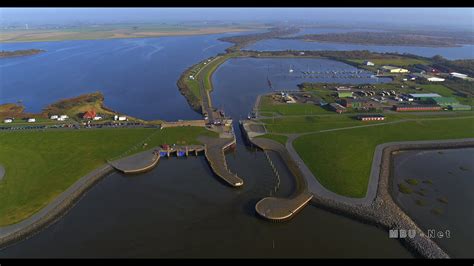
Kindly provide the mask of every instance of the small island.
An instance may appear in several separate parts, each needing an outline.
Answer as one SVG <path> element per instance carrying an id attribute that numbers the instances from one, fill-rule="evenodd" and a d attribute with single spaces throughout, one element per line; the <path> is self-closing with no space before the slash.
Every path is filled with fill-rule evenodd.
<path id="1" fill-rule="evenodd" d="M 16 57 L 21 56 L 25 56 L 38 54 L 44 52 L 45 52 L 45 50 L 37 49 L 27 49 L 25 50 L 6 51 L 3 51 L 5 50 L 0 51 L 0 58 Z"/>

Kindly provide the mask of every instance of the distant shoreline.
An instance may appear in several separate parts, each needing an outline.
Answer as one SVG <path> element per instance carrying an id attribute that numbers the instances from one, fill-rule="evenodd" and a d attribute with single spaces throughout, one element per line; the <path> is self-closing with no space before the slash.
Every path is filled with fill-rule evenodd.
<path id="1" fill-rule="evenodd" d="M 23 49 L 25 50 L 6 51 L 0 51 L 0 58 L 9 58 L 14 57 L 27 56 L 39 54 L 47 51 L 43 50 L 37 49 Z"/>
<path id="2" fill-rule="evenodd" d="M 416 47 L 437 48 L 448 48 L 463 47 L 469 45 L 474 45 L 472 44 L 461 44 L 443 45 L 439 45 L 417 44 L 387 44 L 375 43 L 367 42 L 367 43 L 344 41 L 338 41 L 320 40 L 302 39 L 284 38 L 287 40 L 299 40 L 304 42 L 317 43 L 325 43 L 342 44 L 359 45 L 366 46 L 364 45 L 385 46 L 397 46 Z"/>
<path id="3" fill-rule="evenodd" d="M 46 32 L 40 31 L 27 34 L 14 33 L 19 35 L 6 39 L 0 39 L 0 43 L 17 43 L 40 42 L 74 41 L 85 40 L 98 40 L 121 39 L 155 38 L 164 37 L 183 36 L 206 35 L 227 33 L 252 31 L 258 28 L 206 28 L 204 29 L 200 29 L 188 31 L 177 31 L 173 32 L 157 31 L 156 32 L 150 31 L 144 31 L 133 33 L 109 32 L 99 32 L 98 34 L 75 32 Z M 6 35 L 10 34 L 7 32 L 1 32 L 2 34 Z M 39 37 L 35 37 L 35 35 L 42 35 Z M 28 39 L 29 35 L 32 39 Z"/>

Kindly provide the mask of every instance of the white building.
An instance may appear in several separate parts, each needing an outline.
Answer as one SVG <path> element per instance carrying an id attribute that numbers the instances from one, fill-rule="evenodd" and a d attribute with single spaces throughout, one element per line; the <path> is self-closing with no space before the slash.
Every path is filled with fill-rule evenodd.
<path id="1" fill-rule="evenodd" d="M 59 118 L 58 116 L 57 121 L 64 121 L 67 119 L 60 117 Z"/>
<path id="2" fill-rule="evenodd" d="M 61 115 L 58 117 L 64 120 L 70 118 L 66 115 Z"/>
<path id="3" fill-rule="evenodd" d="M 28 118 L 27 122 L 32 123 L 36 122 L 36 119 L 34 118 Z"/>
<path id="4" fill-rule="evenodd" d="M 51 115 L 50 118 L 51 120 L 55 120 L 58 119 L 58 115 Z"/>
<path id="5" fill-rule="evenodd" d="M 441 82 L 446 80 L 444 78 L 434 77 L 427 77 L 427 80 L 431 82 Z"/>
<path id="6" fill-rule="evenodd" d="M 128 120 L 126 116 L 119 116 L 118 119 L 118 121 L 124 121 Z"/>
<path id="7" fill-rule="evenodd" d="M 9 118 L 8 118 L 4 120 L 4 123 L 12 123 L 13 121 L 13 119 Z"/>
<path id="8" fill-rule="evenodd" d="M 117 121 L 118 119 L 118 115 L 114 115 L 114 120 Z"/>
<path id="9" fill-rule="evenodd" d="M 408 73 L 409 71 L 409 70 L 397 67 L 389 66 L 384 66 L 381 68 L 385 71 L 392 73 Z"/>
<path id="10" fill-rule="evenodd" d="M 193 75 L 191 75 L 190 74 L 189 79 L 194 80 L 195 79 Z"/>
<path id="11" fill-rule="evenodd" d="M 465 74 L 463 74 L 455 72 L 451 72 L 450 75 L 452 77 L 460 78 L 462 79 L 466 79 L 469 77 Z"/>
<path id="12" fill-rule="evenodd" d="M 374 66 L 375 64 L 374 63 L 369 61 L 365 61 L 364 64 L 368 66 Z"/>
<path id="13" fill-rule="evenodd" d="M 103 118 L 100 116 L 96 116 L 92 119 L 95 120 L 100 120 Z"/>

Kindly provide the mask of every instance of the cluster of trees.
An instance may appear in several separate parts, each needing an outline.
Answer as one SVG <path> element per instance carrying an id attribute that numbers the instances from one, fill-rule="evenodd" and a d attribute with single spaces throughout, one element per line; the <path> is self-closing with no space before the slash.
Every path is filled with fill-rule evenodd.
<path id="1" fill-rule="evenodd" d="M 95 93 L 86 94 L 76 97 L 68 99 L 64 99 L 50 105 L 46 107 L 43 111 L 43 113 L 57 113 L 65 111 L 77 106 L 90 105 L 94 103 L 98 103 L 102 104 L 104 100 L 104 98 L 103 94 L 99 92 L 95 92 Z"/>
<path id="2" fill-rule="evenodd" d="M 432 63 L 433 61 L 432 67 L 437 68 L 446 72 L 457 72 L 461 73 L 466 74 L 471 77 L 474 76 L 474 61 L 473 59 L 469 59 L 451 60 L 446 59 L 439 55 L 435 55 L 437 56 L 432 57 Z"/>
<path id="3" fill-rule="evenodd" d="M 44 52 L 44 50 L 34 49 L 29 49 L 25 50 L 7 51 L 2 50 L 1 52 L 0 50 L 0 58 L 5 57 L 23 56 L 30 55 L 38 54 L 39 53 Z"/>
<path id="4" fill-rule="evenodd" d="M 316 34 L 310 34 L 284 38 L 287 39 L 301 39 L 310 41 L 331 42 L 346 43 L 367 44 L 384 45 L 425 46 L 456 46 L 457 44 L 456 39 L 448 37 L 432 36 L 427 35 L 411 34 L 388 32 L 349 32 L 347 33 L 338 33 Z"/>
<path id="5" fill-rule="evenodd" d="M 259 54 L 261 56 L 300 56 L 321 57 L 335 59 L 339 60 L 354 59 L 363 59 L 367 58 L 376 59 L 393 59 L 400 58 L 400 56 L 414 58 L 426 59 L 426 58 L 409 54 L 387 53 L 381 53 L 373 52 L 366 50 L 339 51 L 310 51 L 288 50 L 283 51 L 242 51 L 241 54 L 250 56 Z"/>

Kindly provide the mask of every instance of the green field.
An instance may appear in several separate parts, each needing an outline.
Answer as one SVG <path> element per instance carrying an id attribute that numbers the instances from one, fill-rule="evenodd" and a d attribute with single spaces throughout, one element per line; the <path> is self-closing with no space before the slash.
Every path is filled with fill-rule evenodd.
<path id="1" fill-rule="evenodd" d="M 266 134 L 264 135 L 259 136 L 256 138 L 265 138 L 274 140 L 284 145 L 285 145 L 288 138 L 289 137 L 282 135 L 270 134 Z"/>
<path id="2" fill-rule="evenodd" d="M 264 122 L 267 130 L 274 133 L 301 133 L 346 127 L 357 126 L 367 124 L 353 118 L 352 115 L 348 115 L 330 114 L 332 115 L 308 116 L 285 117 L 261 119 L 260 121 Z M 401 120 L 395 116 L 392 118 L 386 118 L 389 121 Z M 372 121 L 371 124 L 384 123 L 387 121 Z"/>
<path id="3" fill-rule="evenodd" d="M 122 155 L 129 155 L 143 150 L 142 142 L 146 141 L 148 149 L 163 143 L 174 144 L 197 144 L 196 137 L 200 135 L 216 136 L 216 134 L 200 127 L 181 127 L 177 128 L 154 129 L 148 128 L 124 129 L 59 130 L 0 132 L 0 164 L 5 167 L 6 175 L 0 183 L 0 227 L 18 222 L 30 216 L 46 205 L 80 178 L 100 166 L 106 163 L 106 160 Z"/>
<path id="4" fill-rule="evenodd" d="M 266 97 L 262 97 L 259 106 L 259 112 L 268 113 L 276 113 L 280 115 L 300 115 L 323 114 L 329 114 L 334 113 L 327 110 L 318 105 L 314 104 L 300 103 L 289 104 L 283 103 L 273 103 L 273 100 L 268 96 L 264 96 Z"/>
<path id="5" fill-rule="evenodd" d="M 323 186 L 339 194 L 351 197 L 364 197 L 366 193 L 374 151 L 376 146 L 383 143 L 397 141 L 404 141 L 450 139 L 474 137 L 474 117 L 464 117 L 456 119 L 411 121 L 393 124 L 320 133 L 316 133 L 299 137 L 293 143 L 296 150 L 304 161 Z"/>

